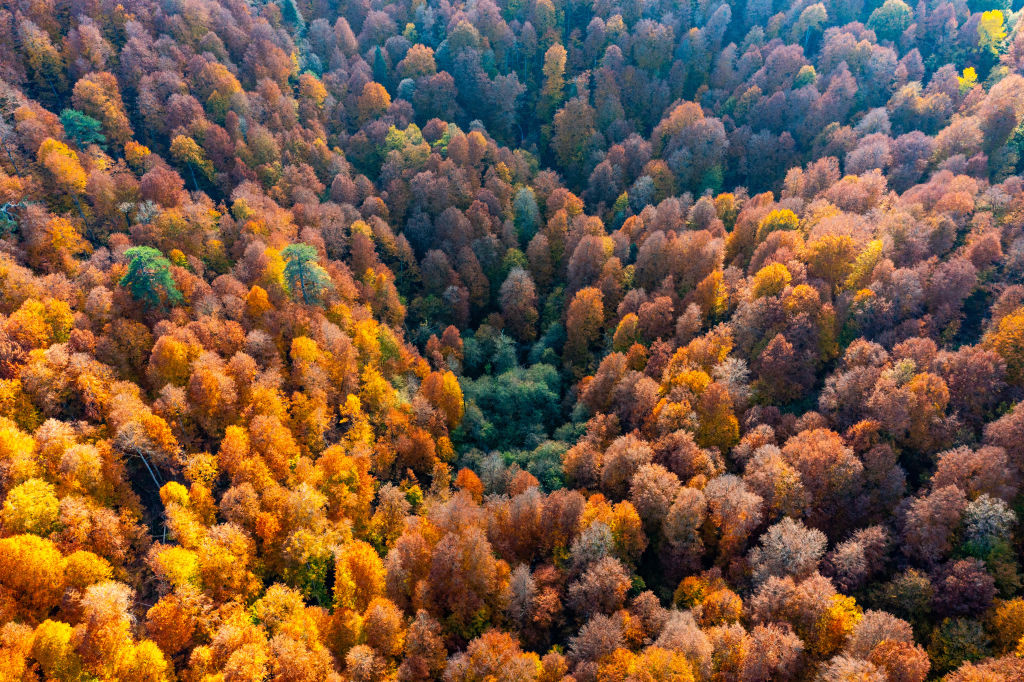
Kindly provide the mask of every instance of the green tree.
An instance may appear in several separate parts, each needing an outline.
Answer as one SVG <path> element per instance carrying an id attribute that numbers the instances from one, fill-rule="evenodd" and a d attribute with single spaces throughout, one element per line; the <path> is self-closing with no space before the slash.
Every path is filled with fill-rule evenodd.
<path id="1" fill-rule="evenodd" d="M 74 109 L 64 109 L 60 115 L 60 121 L 64 128 L 66 136 L 73 141 L 78 148 L 83 149 L 91 144 L 104 145 L 107 138 L 101 133 L 102 123 L 98 120 Z"/>
<path id="2" fill-rule="evenodd" d="M 294 295 L 300 293 L 304 303 L 312 304 L 320 301 L 324 291 L 332 286 L 329 274 L 317 263 L 318 255 L 316 249 L 311 245 L 302 243 L 289 245 L 282 252 L 286 262 L 284 271 L 286 279 Z"/>
<path id="3" fill-rule="evenodd" d="M 183 135 L 178 135 L 172 141 L 170 148 L 171 155 L 180 163 L 187 166 L 190 172 L 195 190 L 200 191 L 196 178 L 195 169 L 198 168 L 205 178 L 212 182 L 216 171 L 202 148 L 190 137 Z"/>
<path id="4" fill-rule="evenodd" d="M 178 305 L 184 302 L 184 298 L 178 290 L 170 273 L 170 262 L 156 249 L 145 245 L 127 249 L 126 255 L 129 259 L 128 271 L 120 281 L 120 285 L 128 288 L 132 296 L 151 307 L 162 307 L 168 304 Z"/>
<path id="5" fill-rule="evenodd" d="M 911 8 L 901 0 L 885 0 L 884 4 L 873 11 L 869 18 L 867 28 L 874 30 L 879 40 L 890 40 L 894 41 L 900 37 L 913 20 L 913 14 Z"/>
<path id="6" fill-rule="evenodd" d="M 300 9 L 294 0 L 282 0 L 280 6 L 283 20 L 295 27 L 296 35 L 301 36 L 305 34 L 306 24 L 304 17 Z"/>

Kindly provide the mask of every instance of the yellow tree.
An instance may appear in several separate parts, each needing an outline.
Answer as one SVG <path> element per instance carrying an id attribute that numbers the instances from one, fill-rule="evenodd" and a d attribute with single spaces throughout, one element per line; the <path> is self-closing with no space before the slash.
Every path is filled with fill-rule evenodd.
<path id="1" fill-rule="evenodd" d="M 29 66 L 38 86 L 47 89 L 52 93 L 55 103 L 61 101 L 57 91 L 65 92 L 66 84 L 64 62 L 57 48 L 53 45 L 49 35 L 31 20 L 25 19 L 18 24 L 18 36 Z"/>
<path id="2" fill-rule="evenodd" d="M 49 172 L 57 186 L 63 191 L 76 197 L 85 191 L 87 180 L 87 175 L 79 160 L 77 153 L 66 145 L 52 138 L 46 138 L 41 145 L 37 153 L 37 160 Z"/>
<path id="3" fill-rule="evenodd" d="M 191 137 L 184 135 L 177 135 L 171 142 L 170 151 L 172 156 L 181 164 L 187 166 L 190 172 L 195 191 L 199 190 L 195 172 L 197 168 L 208 181 L 212 181 L 214 177 L 214 168 L 204 151 Z"/>
<path id="4" fill-rule="evenodd" d="M 780 294 L 791 281 L 791 274 L 786 266 L 781 263 L 771 263 L 757 272 L 751 285 L 751 297 L 755 299 L 767 296 L 774 296 Z"/>
<path id="5" fill-rule="evenodd" d="M 564 356 L 567 363 L 583 368 L 590 360 L 590 348 L 599 339 L 604 320 L 603 296 L 599 288 L 589 287 L 577 292 L 573 298 L 568 309 L 566 325 L 567 337 Z"/>
<path id="6" fill-rule="evenodd" d="M 1001 10 L 992 10 L 983 12 L 977 28 L 979 50 L 990 55 L 998 55 L 1000 47 L 1007 35 L 1004 23 L 1004 17 Z"/>
<path id="7" fill-rule="evenodd" d="M 810 274 L 823 279 L 831 285 L 834 293 L 846 281 L 853 271 L 854 259 L 857 255 L 856 246 L 850 235 L 828 234 L 809 243 L 806 248 L 805 256 Z"/>
<path id="8" fill-rule="evenodd" d="M 122 146 L 134 136 L 120 93 L 116 78 L 108 72 L 101 72 L 86 74 L 74 86 L 72 100 L 75 108 L 102 122 L 107 138 Z"/>
<path id="9" fill-rule="evenodd" d="M 0 539 L 0 591 L 5 591 L 21 608 L 21 615 L 30 619 L 45 615 L 58 604 L 65 588 L 64 559 L 57 547 L 50 540 L 27 534 Z"/>
<path id="10" fill-rule="evenodd" d="M 995 329 L 987 333 L 983 340 L 983 344 L 1000 355 L 1007 364 L 1007 376 L 1010 381 L 1017 384 L 1024 384 L 1024 305 L 1001 319 Z"/>
<path id="11" fill-rule="evenodd" d="M 33 266 L 51 272 L 60 272 L 71 275 L 77 272 L 79 265 L 76 257 L 90 252 L 90 247 L 87 241 L 83 239 L 77 228 L 68 220 L 59 216 L 41 217 L 32 231 L 26 235 L 26 244 L 30 260 Z"/>
<path id="12" fill-rule="evenodd" d="M 364 85 L 362 92 L 358 98 L 358 106 L 359 122 L 362 123 L 372 119 L 385 112 L 391 104 L 391 99 L 389 94 L 382 84 L 371 81 Z"/>
<path id="13" fill-rule="evenodd" d="M 423 396 L 443 414 L 449 429 L 454 429 L 461 421 L 464 411 L 463 395 L 457 379 L 450 370 L 443 373 L 433 372 L 424 379 L 420 389 Z"/>
<path id="14" fill-rule="evenodd" d="M 565 48 L 559 43 L 554 43 L 545 53 L 543 69 L 544 81 L 540 94 L 538 105 L 538 116 L 543 121 L 549 120 L 552 114 L 559 106 L 563 97 L 564 77 L 567 55 Z"/>
<path id="15" fill-rule="evenodd" d="M 334 587 L 335 607 L 354 610 L 363 613 L 375 598 L 383 595 L 385 580 L 384 564 L 376 550 L 370 544 L 355 540 L 340 547 L 337 551 L 335 559 L 335 580 Z"/>

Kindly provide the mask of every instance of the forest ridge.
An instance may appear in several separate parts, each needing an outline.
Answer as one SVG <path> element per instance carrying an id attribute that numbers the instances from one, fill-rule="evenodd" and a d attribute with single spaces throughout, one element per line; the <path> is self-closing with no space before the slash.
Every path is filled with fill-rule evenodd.
<path id="1" fill-rule="evenodd" d="M 1021 7 L 1006 0 L 468 0 L 0 0 L 0 682 L 1024 682 L 1024 36 Z"/>

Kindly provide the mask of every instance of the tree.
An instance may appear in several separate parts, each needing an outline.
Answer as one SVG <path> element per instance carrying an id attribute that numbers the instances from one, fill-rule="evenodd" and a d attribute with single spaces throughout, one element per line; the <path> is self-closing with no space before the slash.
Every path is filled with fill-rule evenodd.
<path id="1" fill-rule="evenodd" d="M 837 291 L 851 274 L 857 250 L 853 239 L 848 235 L 826 235 L 808 244 L 806 256 L 809 273 L 824 280 L 832 286 L 833 291 Z"/>
<path id="2" fill-rule="evenodd" d="M 999 354 L 1006 363 L 1007 373 L 1007 379 L 1013 383 L 1018 384 L 1024 383 L 1024 306 L 999 319 L 997 326 L 986 334 L 983 341 L 984 345 Z"/>
<path id="3" fill-rule="evenodd" d="M 824 553 L 826 542 L 825 534 L 815 529 L 809 529 L 800 522 L 787 517 L 780 522 L 770 527 L 759 540 L 759 545 L 750 552 L 750 562 L 754 570 L 754 580 L 759 583 L 771 576 L 791 575 L 798 579 L 807 577 L 817 569 L 818 562 Z"/>
<path id="4" fill-rule="evenodd" d="M 79 149 L 83 149 L 92 144 L 103 146 L 106 142 L 106 137 L 101 133 L 102 123 L 94 118 L 74 109 L 64 109 L 60 115 L 60 120 L 67 136 L 72 140 Z"/>
<path id="5" fill-rule="evenodd" d="M 434 52 L 429 46 L 418 43 L 411 47 L 404 57 L 397 65 L 398 74 L 403 78 L 417 78 L 433 76 L 437 70 Z"/>
<path id="6" fill-rule="evenodd" d="M 749 490 L 740 478 L 730 475 L 722 475 L 709 482 L 704 491 L 708 507 L 710 524 L 717 531 L 718 549 L 721 558 L 726 559 L 741 551 L 753 530 L 761 521 L 763 499 Z"/>
<path id="7" fill-rule="evenodd" d="M 64 62 L 59 51 L 53 44 L 49 34 L 30 19 L 26 18 L 18 23 L 18 37 L 27 60 L 27 64 L 39 89 L 52 95 L 52 103 L 57 104 L 62 99 L 58 93 L 66 92 L 67 83 Z"/>
<path id="8" fill-rule="evenodd" d="M 947 672 L 966 661 L 971 662 L 978 661 L 990 655 L 990 640 L 981 623 L 975 620 L 963 618 L 952 619 L 948 618 L 940 622 L 933 631 L 927 648 L 928 653 L 937 672 Z"/>
<path id="9" fill-rule="evenodd" d="M 502 309 L 502 314 L 508 327 L 515 338 L 522 342 L 528 342 L 534 340 L 536 333 L 535 325 L 538 318 L 536 289 L 532 278 L 524 269 L 516 267 L 512 269 L 500 288 L 499 297 Z"/>
<path id="10" fill-rule="evenodd" d="M 872 12 L 867 23 L 868 28 L 873 29 L 881 40 L 896 41 L 913 20 L 913 12 L 909 6 L 901 0 L 886 0 L 883 4 Z"/>
<path id="11" fill-rule="evenodd" d="M 56 529 L 59 519 L 59 503 L 54 487 L 49 483 L 37 478 L 31 478 L 10 490 L 0 510 L 0 518 L 6 531 L 15 534 L 29 533 L 45 537 Z"/>
<path id="12" fill-rule="evenodd" d="M 285 260 L 284 277 L 294 297 L 300 295 L 302 300 L 307 305 L 319 303 L 322 299 L 324 293 L 333 286 L 329 274 L 317 263 L 318 257 L 316 249 L 311 245 L 303 243 L 289 245 L 283 249 L 282 255 Z"/>
<path id="13" fill-rule="evenodd" d="M 590 348 L 598 339 L 604 320 L 603 296 L 599 289 L 588 287 L 576 292 L 568 309 L 566 325 L 567 338 L 565 352 L 566 361 L 578 367 L 584 367 L 590 360 Z"/>
<path id="14" fill-rule="evenodd" d="M 168 305 L 177 305 L 184 302 L 184 298 L 178 289 L 170 273 L 170 262 L 155 248 L 144 246 L 129 248 L 124 254 L 129 260 L 127 271 L 119 283 L 122 287 L 126 287 L 134 298 L 138 299 L 148 306 L 164 308 Z"/>
<path id="15" fill-rule="evenodd" d="M 88 74 L 80 79 L 74 86 L 72 98 L 75 108 L 101 121 L 108 139 L 122 146 L 134 135 L 121 98 L 117 80 L 111 73 L 102 71 Z"/>
<path id="16" fill-rule="evenodd" d="M 435 547 L 430 563 L 427 592 L 434 615 L 445 624 L 446 631 L 464 640 L 468 640 L 486 630 L 488 625 L 501 613 L 501 591 L 507 583 L 509 571 L 507 563 L 494 558 L 491 546 L 484 534 L 479 528 L 471 527 L 458 533 L 449 532 Z"/>
<path id="17" fill-rule="evenodd" d="M 771 263 L 757 272 L 751 286 L 751 297 L 756 298 L 778 295 L 790 284 L 792 277 L 785 265 L 780 263 Z"/>
<path id="18" fill-rule="evenodd" d="M 522 652 L 517 641 L 507 633 L 490 631 L 471 641 L 465 652 L 454 657 L 449 661 L 444 674 L 445 679 L 454 682 L 482 682 L 486 681 L 503 682 L 512 682 L 517 680 L 536 681 L 541 671 L 540 661 L 536 654 Z"/>
<path id="19" fill-rule="evenodd" d="M 565 168 L 573 180 L 585 178 L 589 168 L 589 156 L 599 141 L 594 119 L 595 111 L 584 99 L 576 97 L 572 99 L 555 114 L 553 121 L 553 134 L 551 140 L 551 147 L 561 167 Z"/>
<path id="20" fill-rule="evenodd" d="M 757 625 L 751 630 L 747 656 L 742 667 L 742 679 L 751 682 L 765 682 L 776 679 L 791 679 L 803 665 L 804 643 L 788 628 L 773 623 Z"/>
<path id="21" fill-rule="evenodd" d="M 0 584 L 9 590 L 10 598 L 21 607 L 23 617 L 34 618 L 46 615 L 57 604 L 64 589 L 65 579 L 64 572 L 65 560 L 52 541 L 33 535 L 23 535 L 0 538 Z"/>
<path id="22" fill-rule="evenodd" d="M 435 679 L 440 675 L 446 665 L 446 651 L 441 636 L 440 626 L 426 611 L 420 610 L 410 626 L 405 641 L 405 656 L 397 671 L 398 679 L 404 682 L 424 681 Z"/>
<path id="23" fill-rule="evenodd" d="M 629 575 L 621 563 L 613 557 L 606 556 L 591 565 L 579 580 L 570 585 L 568 591 L 568 605 L 582 620 L 586 620 L 599 613 L 610 615 L 623 606 L 627 592 L 630 587 Z"/>
<path id="24" fill-rule="evenodd" d="M 57 216 L 44 217 L 40 215 L 37 220 L 26 221 L 26 227 L 32 226 L 31 233 L 26 229 L 26 240 L 31 260 L 36 267 L 53 272 L 76 273 L 79 266 L 78 256 L 89 253 L 90 245 L 81 235 L 75 225 L 65 218 Z"/>
<path id="25" fill-rule="evenodd" d="M 793 211 L 786 209 L 776 209 L 764 216 L 758 223 L 755 239 L 759 243 L 764 241 L 773 232 L 780 230 L 785 230 L 789 231 L 798 229 L 799 223 L 799 219 Z"/>
<path id="26" fill-rule="evenodd" d="M 538 116 L 541 121 L 548 121 L 561 103 L 563 97 L 565 65 L 566 65 L 567 53 L 565 49 L 561 44 L 556 42 L 549 47 L 545 53 L 542 71 L 545 79 L 538 98 Z"/>
<path id="27" fill-rule="evenodd" d="M 801 484 L 806 493 L 804 512 L 812 526 L 820 528 L 828 528 L 830 524 L 849 522 L 856 518 L 849 506 L 849 500 L 858 494 L 863 484 L 863 464 L 835 432 L 825 429 L 815 429 L 801 432 L 788 440 L 782 449 L 783 456 L 800 474 Z"/>
<path id="28" fill-rule="evenodd" d="M 52 138 L 48 138 L 40 145 L 37 156 L 38 160 L 50 173 L 58 187 L 63 191 L 76 198 L 85 191 L 87 179 L 86 173 L 79 161 L 78 155 L 66 145 Z"/>
<path id="29" fill-rule="evenodd" d="M 952 549 L 952 535 L 959 523 L 967 502 L 963 492 L 955 486 L 946 486 L 935 490 L 929 494 L 912 501 L 906 512 L 903 534 L 904 541 L 903 552 L 911 556 L 933 564 Z"/>
<path id="30" fill-rule="evenodd" d="M 339 547 L 335 559 L 334 604 L 336 608 L 350 609 L 362 614 L 374 599 L 382 595 L 384 590 L 385 570 L 382 560 L 373 547 L 367 543 L 356 540 Z"/>
<path id="31" fill-rule="evenodd" d="M 984 55 L 997 55 L 1001 45 L 1007 35 L 1004 25 L 1003 12 L 997 9 L 983 12 L 977 28 L 978 36 L 978 46 Z"/>
<path id="32" fill-rule="evenodd" d="M 424 379 L 420 390 L 426 399 L 440 410 L 449 429 L 455 429 L 461 421 L 465 412 L 463 393 L 456 376 L 450 371 L 443 372 L 432 372 Z"/>
<path id="33" fill-rule="evenodd" d="M 364 85 L 361 93 L 358 98 L 358 106 L 359 122 L 363 123 L 371 119 L 376 117 L 388 109 L 391 104 L 391 98 L 384 86 L 376 82 L 370 81 Z"/>
<path id="34" fill-rule="evenodd" d="M 204 151 L 192 138 L 185 135 L 178 135 L 172 140 L 170 148 L 171 155 L 180 163 L 187 166 L 192 177 L 194 189 L 200 191 L 196 180 L 195 171 L 197 167 L 208 182 L 214 180 L 214 168 L 211 162 L 207 159 Z"/>

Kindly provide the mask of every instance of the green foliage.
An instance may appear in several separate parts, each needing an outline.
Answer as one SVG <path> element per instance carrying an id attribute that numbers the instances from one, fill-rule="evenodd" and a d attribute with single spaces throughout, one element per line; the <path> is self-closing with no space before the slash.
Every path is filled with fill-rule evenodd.
<path id="1" fill-rule="evenodd" d="M 552 365 L 538 364 L 525 369 L 516 367 L 495 376 L 486 375 L 476 380 L 462 378 L 461 384 L 467 408 L 460 430 L 463 443 L 489 449 L 500 447 L 536 447 L 546 439 L 558 422 L 561 414 L 559 395 L 561 380 L 557 370 Z M 550 456 L 550 450 L 545 450 L 546 456 Z"/>
<path id="2" fill-rule="evenodd" d="M 532 450 L 513 450 L 505 453 L 504 458 L 508 464 L 516 464 L 537 478 L 545 491 L 551 491 L 564 487 L 564 477 L 562 463 L 562 457 L 568 449 L 567 443 L 556 440 L 546 440 Z"/>
<path id="3" fill-rule="evenodd" d="M 281 253 L 285 260 L 284 276 L 293 296 L 301 299 L 307 305 L 321 302 L 323 294 L 332 287 L 330 276 L 317 262 L 318 256 L 316 248 L 308 244 L 301 243 L 288 245 Z"/>
<path id="4" fill-rule="evenodd" d="M 304 562 L 294 569 L 286 570 L 284 576 L 285 583 L 299 590 L 307 603 L 327 608 L 333 603 L 333 594 L 330 582 L 334 572 L 335 566 L 334 556 L 330 551 L 306 557 Z"/>
<path id="5" fill-rule="evenodd" d="M 974 662 L 991 655 L 991 641 L 982 624 L 975 620 L 962 618 L 948 619 L 943 620 L 933 632 L 928 647 L 928 652 L 936 672 L 946 672 L 955 668 L 965 662 Z"/>
<path id="6" fill-rule="evenodd" d="M 500 374 L 518 365 L 515 343 L 511 338 L 487 325 L 482 325 L 475 335 L 464 340 L 464 366 L 467 374 L 471 376 L 477 376 L 484 373 L 494 375 Z"/>
<path id="7" fill-rule="evenodd" d="M 306 27 L 306 23 L 301 11 L 295 0 L 281 0 L 280 4 L 281 8 L 281 15 L 285 22 L 294 26 L 297 35 L 301 35 L 305 33 Z"/>
<path id="8" fill-rule="evenodd" d="M 60 120 L 65 131 L 65 135 L 74 142 L 76 146 L 82 149 L 92 144 L 103 146 L 106 142 L 106 137 L 102 133 L 102 122 L 74 109 L 64 109 L 60 115 Z"/>
<path id="9" fill-rule="evenodd" d="M 517 192 L 513 202 L 514 222 L 519 240 L 521 244 L 527 244 L 535 235 L 540 224 L 540 214 L 535 195 L 532 189 L 528 187 L 524 187 Z"/>
<path id="10" fill-rule="evenodd" d="M 874 10 L 868 20 L 867 27 L 875 31 L 879 39 L 895 41 L 909 26 L 913 19 L 912 9 L 902 0 L 885 0 L 882 6 Z"/>
<path id="11" fill-rule="evenodd" d="M 184 298 L 176 286 L 169 269 L 171 264 L 159 250 L 146 246 L 139 246 L 128 249 L 125 254 L 129 260 L 128 271 L 119 282 L 121 286 L 127 288 L 133 297 L 152 308 L 183 304 Z"/>

